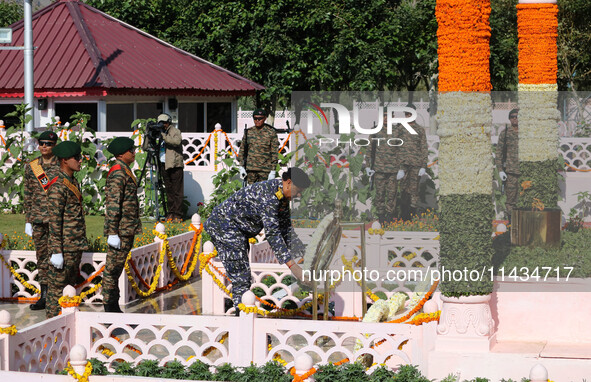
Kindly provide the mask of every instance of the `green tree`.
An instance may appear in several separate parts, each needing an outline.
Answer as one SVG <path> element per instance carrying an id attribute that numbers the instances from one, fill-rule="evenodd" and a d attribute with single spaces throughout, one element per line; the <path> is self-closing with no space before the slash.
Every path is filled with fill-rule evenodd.
<path id="1" fill-rule="evenodd" d="M 23 6 L 15 1 L 9 0 L 5 0 L 0 2 L 0 27 L 6 27 L 22 19 L 23 17 Z"/>
<path id="2" fill-rule="evenodd" d="M 491 28 L 490 51 L 490 72 L 492 87 L 493 91 L 512 91 L 517 90 L 518 78 L 518 44 L 517 21 L 517 10 L 516 6 L 519 0 L 497 0 L 491 2 L 491 14 L 489 20 Z"/>

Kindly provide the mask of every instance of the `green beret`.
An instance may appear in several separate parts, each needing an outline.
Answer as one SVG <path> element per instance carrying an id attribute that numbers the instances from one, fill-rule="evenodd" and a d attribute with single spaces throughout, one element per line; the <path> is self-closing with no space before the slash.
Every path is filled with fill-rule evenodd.
<path id="1" fill-rule="evenodd" d="M 126 137 L 117 137 L 109 144 L 107 150 L 115 156 L 122 154 L 134 147 L 134 140 L 130 138 Z"/>
<path id="2" fill-rule="evenodd" d="M 253 117 L 256 116 L 262 116 L 266 117 L 267 115 L 266 111 L 263 109 L 255 109 L 253 113 Z"/>
<path id="3" fill-rule="evenodd" d="M 55 156 L 59 158 L 70 158 L 75 156 L 81 154 L 81 149 L 80 145 L 72 141 L 64 141 L 53 147 L 52 151 Z"/>
<path id="4" fill-rule="evenodd" d="M 58 138 L 57 134 L 55 132 L 51 131 L 43 131 L 38 138 L 38 141 L 43 141 L 41 140 L 48 141 L 48 140 L 51 141 L 56 142 Z"/>

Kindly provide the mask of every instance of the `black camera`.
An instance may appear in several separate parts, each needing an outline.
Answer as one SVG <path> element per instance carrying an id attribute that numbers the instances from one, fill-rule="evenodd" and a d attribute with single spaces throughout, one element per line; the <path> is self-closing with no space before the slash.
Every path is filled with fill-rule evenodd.
<path id="1" fill-rule="evenodd" d="M 157 146 L 158 142 L 161 137 L 161 133 L 165 131 L 166 129 L 165 123 L 161 121 L 159 122 L 155 122 L 151 121 L 147 123 L 146 133 L 148 140 L 149 141 L 151 145 Z"/>

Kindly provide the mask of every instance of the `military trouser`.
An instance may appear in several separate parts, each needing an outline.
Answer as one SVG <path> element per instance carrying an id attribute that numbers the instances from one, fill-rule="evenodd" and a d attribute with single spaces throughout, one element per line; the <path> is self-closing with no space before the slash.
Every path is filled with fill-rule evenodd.
<path id="1" fill-rule="evenodd" d="M 224 218 L 212 214 L 204 224 L 204 228 L 209 235 L 218 253 L 218 257 L 223 264 L 227 275 L 232 284 L 232 298 L 234 306 L 237 310 L 241 301 L 242 295 L 249 290 L 252 284 L 252 277 L 248 254 L 249 247 L 248 240 L 241 232 L 231 227 Z"/>
<path id="2" fill-rule="evenodd" d="M 48 244 L 49 232 L 49 223 L 32 223 L 33 231 L 32 238 L 34 242 L 36 251 L 37 269 L 38 272 L 36 278 L 39 284 L 48 284 L 47 273 L 49 265 L 49 259 L 50 257 Z"/>
<path id="3" fill-rule="evenodd" d="M 519 190 L 519 174 L 507 173 L 507 178 L 504 186 L 504 190 L 506 197 L 506 203 L 505 201 L 507 213 L 510 218 L 511 212 L 515 207 L 517 203 L 518 194 Z"/>
<path id="4" fill-rule="evenodd" d="M 118 304 L 120 293 L 118 282 L 124 268 L 126 259 L 133 245 L 134 236 L 120 236 L 121 245 L 119 250 L 108 245 L 107 256 L 105 265 L 104 276 L 102 282 L 102 286 L 103 304 Z"/>
<path id="5" fill-rule="evenodd" d="M 420 178 L 418 174 L 420 167 L 408 167 L 405 171 L 405 175 L 403 179 L 400 180 L 401 192 L 401 218 L 407 220 L 412 218 L 412 214 L 416 212 L 420 198 L 419 193 Z"/>
<path id="6" fill-rule="evenodd" d="M 375 196 L 373 203 L 379 215 L 385 215 L 390 219 L 394 217 L 396 207 L 396 203 L 398 183 L 396 179 L 396 173 L 375 172 L 374 176 Z"/>
<path id="7" fill-rule="evenodd" d="M 268 178 L 270 171 L 255 171 L 247 170 L 247 184 L 252 184 L 257 182 L 264 181 L 268 180 Z"/>
<path id="8" fill-rule="evenodd" d="M 46 304 L 46 317 L 49 318 L 59 315 L 61 308 L 58 301 L 63 294 L 63 290 L 66 285 L 70 285 L 74 286 L 79 272 L 82 251 L 76 252 L 67 252 L 63 253 L 64 265 L 62 269 L 57 269 L 50 263 L 48 267 L 48 288 Z"/>

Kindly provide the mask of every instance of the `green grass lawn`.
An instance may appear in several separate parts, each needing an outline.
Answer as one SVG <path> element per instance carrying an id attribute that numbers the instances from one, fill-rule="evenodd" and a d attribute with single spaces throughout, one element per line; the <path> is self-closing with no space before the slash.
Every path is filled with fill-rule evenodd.
<path id="1" fill-rule="evenodd" d="M 7 249 L 22 249 L 33 250 L 34 246 L 32 240 L 24 233 L 25 223 L 25 218 L 24 214 L 0 214 L 0 232 L 8 236 L 9 238 Z M 85 216 L 86 226 L 86 231 L 90 246 L 89 251 L 106 251 L 106 239 L 103 234 L 104 226 L 104 216 L 89 216 Z M 152 231 L 155 225 L 155 221 L 146 220 L 142 220 L 143 234 L 136 237 L 136 243 L 134 246 L 144 245 L 153 241 L 153 236 Z M 188 231 L 191 220 L 186 220 L 181 223 L 165 223 L 167 235 L 171 236 Z"/>

